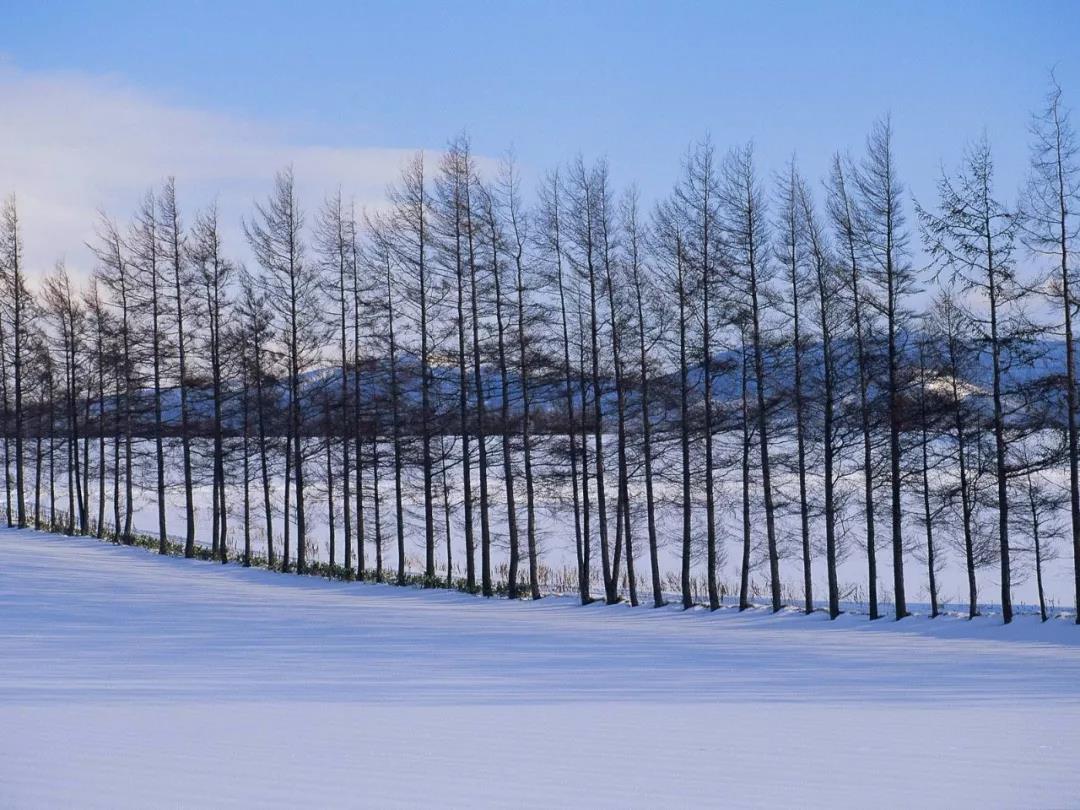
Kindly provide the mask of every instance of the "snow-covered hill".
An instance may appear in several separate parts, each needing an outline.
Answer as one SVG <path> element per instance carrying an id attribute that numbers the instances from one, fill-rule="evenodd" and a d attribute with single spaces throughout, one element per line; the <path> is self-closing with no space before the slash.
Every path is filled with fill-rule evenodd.
<path id="1" fill-rule="evenodd" d="M 1080 628 L 1061 620 L 1042 625 L 1026 615 L 1007 628 L 993 620 L 921 619 L 873 623 L 853 615 L 829 624 L 821 615 L 656 610 L 577 605 L 566 597 L 519 603 L 370 584 L 340 583 L 175 559 L 89 540 L 3 529 L 0 540 L 0 806 L 11 807 L 664 807 L 1067 806 L 1080 794 L 1080 689 Z"/>

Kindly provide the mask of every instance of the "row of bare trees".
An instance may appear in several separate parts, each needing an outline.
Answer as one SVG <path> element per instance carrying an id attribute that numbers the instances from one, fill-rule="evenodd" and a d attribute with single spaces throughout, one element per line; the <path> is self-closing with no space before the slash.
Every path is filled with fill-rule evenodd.
<path id="1" fill-rule="evenodd" d="M 960 166 L 940 179 L 937 200 L 912 201 L 900 181 L 890 120 L 876 122 L 860 155 L 837 154 L 821 183 L 806 182 L 793 160 L 773 176 L 762 175 L 749 144 L 719 155 L 708 137 L 689 148 L 671 193 L 646 211 L 634 189 L 615 190 L 605 161 L 575 160 L 539 180 L 534 204 L 526 204 L 513 157 L 485 172 L 461 135 L 434 161 L 417 154 L 376 210 L 361 211 L 336 191 L 311 216 L 302 208 L 290 169 L 277 174 L 271 194 L 242 220 L 252 268 L 232 260 L 213 207 L 184 222 L 171 179 L 145 196 L 128 224 L 100 217 L 94 276 L 78 286 L 62 265 L 30 285 L 14 197 L 0 221 L 0 375 L 7 522 L 131 540 L 138 497 L 153 501 L 159 551 L 178 545 L 188 557 L 200 553 L 197 513 L 209 492 L 210 554 L 224 562 L 242 537 L 242 559 L 286 570 L 408 581 L 412 542 L 423 548 L 421 581 L 538 598 L 543 590 L 545 541 L 572 535 L 580 599 L 661 603 L 674 590 L 689 608 L 701 593 L 714 610 L 730 595 L 746 609 L 763 581 L 773 611 L 793 597 L 808 612 L 823 603 L 834 618 L 845 601 L 867 601 L 872 619 L 890 602 L 897 619 L 908 614 L 911 572 L 920 568 L 932 616 L 942 609 L 940 573 L 951 555 L 966 573 L 966 611 L 979 613 L 979 577 L 997 577 L 1003 619 L 1010 622 L 1015 579 L 1033 573 L 1046 619 L 1043 575 L 1060 536 L 1070 535 L 1080 595 L 1080 536 L 1072 251 L 1080 224 L 1080 157 L 1057 87 L 1033 122 L 1029 181 L 1014 203 L 1001 198 L 986 138 L 971 143 Z M 866 564 L 861 584 L 844 584 L 839 566 L 860 555 Z M 721 576 L 734 543 L 739 583 L 729 588 Z M 798 564 L 799 584 L 787 590 L 780 573 L 785 559 Z M 888 551 L 892 583 L 883 594 L 879 552 Z M 815 591 L 815 566 L 824 563 L 825 593 Z M 668 555 L 678 560 L 677 579 L 663 569 Z"/>

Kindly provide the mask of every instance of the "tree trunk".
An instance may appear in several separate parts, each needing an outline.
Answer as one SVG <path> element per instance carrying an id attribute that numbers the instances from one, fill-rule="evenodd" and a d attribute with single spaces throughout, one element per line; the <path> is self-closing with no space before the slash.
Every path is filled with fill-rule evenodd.
<path id="1" fill-rule="evenodd" d="M 998 312 L 996 267 L 989 218 L 984 220 L 984 231 L 986 235 L 986 250 L 990 315 L 993 385 L 995 457 L 998 505 L 1002 614 L 1004 623 L 1011 623 L 1013 616 L 1011 593 L 1011 569 L 1008 518 L 1009 509 L 1004 416 L 1002 396 L 1001 346 L 998 334 Z"/>
<path id="2" fill-rule="evenodd" d="M 291 549 L 291 525 L 290 502 L 292 474 L 292 465 L 293 421 L 290 413 L 287 420 L 287 428 L 285 450 L 285 466 L 283 528 L 283 558 L 282 571 L 287 573 L 290 569 Z"/>
<path id="3" fill-rule="evenodd" d="M 804 597 L 804 611 L 807 615 L 813 612 L 813 598 L 809 509 L 807 486 L 805 420 L 805 408 L 802 375 L 802 339 L 800 319 L 800 293 L 798 284 L 797 223 L 795 208 L 795 178 L 791 180 L 791 210 L 789 214 L 789 234 L 791 283 L 793 314 L 793 346 L 795 426 L 797 449 L 797 466 L 799 489 L 799 506 L 801 535 Z"/>
<path id="4" fill-rule="evenodd" d="M 936 576 L 936 560 L 930 499 L 928 447 L 929 449 L 928 422 L 929 416 L 926 406 L 926 369 L 923 348 L 920 345 L 920 376 L 919 399 L 921 438 L 921 470 L 925 529 L 926 533 L 928 578 L 931 602 L 931 618 L 936 618 L 939 614 L 938 598 Z"/>
<path id="5" fill-rule="evenodd" d="M 461 206 L 455 198 L 454 230 L 455 250 L 455 272 L 457 297 L 458 379 L 458 428 L 461 439 L 461 453 L 464 537 L 466 560 L 466 587 L 471 593 L 476 591 L 475 552 L 475 543 L 473 531 L 473 503 L 468 390 L 468 379 L 466 345 L 465 284 L 464 264 L 462 251 Z M 455 174 L 455 181 L 460 180 L 459 176 Z M 455 193 L 460 194 L 460 188 Z"/>
<path id="6" fill-rule="evenodd" d="M 276 562 L 273 539 L 273 526 L 270 481 L 268 458 L 265 404 L 263 384 L 264 376 L 262 361 L 262 331 L 257 327 L 252 332 L 257 405 L 256 412 L 263 498 L 263 507 L 265 524 L 268 568 L 274 570 Z"/>
<path id="7" fill-rule="evenodd" d="M 565 282 L 563 272 L 558 182 L 556 177 L 552 181 L 550 225 L 552 245 L 556 266 L 556 279 L 559 299 L 562 354 L 562 372 L 565 401 L 565 417 L 570 461 L 575 541 L 579 594 L 582 606 L 592 601 L 589 591 L 587 556 L 587 536 L 583 536 L 581 503 L 579 496 L 577 461 L 577 443 L 571 374 L 569 324 L 567 309 Z"/>
<path id="8" fill-rule="evenodd" d="M 397 579 L 399 585 L 404 585 L 406 577 L 406 564 L 404 530 L 404 513 L 402 483 L 402 472 L 403 468 L 401 434 L 400 403 L 397 362 L 397 348 L 395 334 L 395 317 L 393 305 L 390 264 L 387 260 L 387 292 L 388 326 L 391 380 L 392 435 L 393 440 L 397 549 L 398 554 Z"/>
<path id="9" fill-rule="evenodd" d="M 377 428 L 373 430 L 372 441 L 372 461 L 374 522 L 376 561 L 376 582 L 384 582 L 383 563 L 383 548 L 381 510 L 381 501 L 379 451 L 378 446 L 379 434 Z"/>
<path id="10" fill-rule="evenodd" d="M 509 372 L 506 354 L 506 327 L 502 303 L 501 262 L 498 254 L 499 234 L 492 201 L 488 199 L 486 204 L 491 234 L 492 258 L 492 269 L 497 335 L 497 353 L 500 381 L 500 429 L 509 547 L 508 585 L 508 598 L 518 599 L 518 572 L 520 561 L 519 534 L 516 510 L 515 481 L 511 449 Z"/>
<path id="11" fill-rule="evenodd" d="M 767 426 L 767 416 L 765 394 L 765 373 L 760 318 L 760 305 L 753 246 L 750 257 L 752 320 L 753 328 L 752 335 L 757 403 L 757 416 L 760 448 L 762 485 L 765 510 L 770 572 L 770 581 L 773 611 L 778 612 L 781 608 L 781 591 L 779 575 L 779 557 L 776 538 L 774 507 L 772 496 Z M 752 225 L 747 231 L 753 233 Z"/>
<path id="12" fill-rule="evenodd" d="M 638 322 L 640 390 L 640 407 L 641 411 L 647 524 L 650 560 L 651 580 L 654 607 L 660 607 L 664 605 L 659 569 L 658 546 L 653 479 L 652 425 L 651 421 L 648 358 L 646 346 L 644 305 L 642 283 L 636 262 L 633 269 L 635 298 Z"/>
<path id="13" fill-rule="evenodd" d="M 327 514 L 329 537 L 329 567 L 332 576 L 336 565 L 336 533 L 334 507 L 334 481 L 332 447 L 331 418 L 328 406 L 324 418 L 326 434 L 325 439 L 325 470 L 327 486 Z"/>
<path id="14" fill-rule="evenodd" d="M 691 485 L 689 423 L 689 379 L 687 333 L 688 326 L 686 281 L 681 241 L 677 247 L 677 270 L 679 321 L 680 391 L 680 430 L 682 466 L 682 543 L 681 576 L 682 603 L 684 610 L 693 607 L 693 600 L 691 590 L 691 546 L 692 532 L 691 517 Z"/>
<path id="15" fill-rule="evenodd" d="M 741 365 L 741 411 L 742 437 L 742 502 L 743 544 L 741 569 L 739 610 L 745 610 L 750 607 L 749 594 L 749 580 L 751 556 L 751 540 L 752 536 L 750 490 L 750 458 L 752 447 L 751 424 L 749 409 L 749 389 L 750 367 L 745 325 L 740 325 Z"/>
<path id="16" fill-rule="evenodd" d="M 1043 565 L 1040 532 L 1040 521 L 1035 491 L 1032 485 L 1029 471 L 1028 476 L 1028 490 L 1032 524 L 1032 534 L 1034 546 L 1035 566 L 1036 579 L 1041 621 L 1045 623 L 1048 619 L 1043 582 Z"/>
<path id="17" fill-rule="evenodd" d="M 242 426 L 243 482 L 243 517 L 244 551 L 243 565 L 248 568 L 251 564 L 251 541 L 250 462 L 249 437 L 250 431 L 250 382 L 247 334 L 242 339 Z"/>

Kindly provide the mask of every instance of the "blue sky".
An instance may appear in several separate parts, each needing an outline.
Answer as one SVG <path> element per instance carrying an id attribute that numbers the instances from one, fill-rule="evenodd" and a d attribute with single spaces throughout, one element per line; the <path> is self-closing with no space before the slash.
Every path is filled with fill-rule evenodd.
<path id="1" fill-rule="evenodd" d="M 139 122 L 152 110 L 190 113 L 243 130 L 247 142 L 274 141 L 273 157 L 313 150 L 390 156 L 412 148 L 439 149 L 452 134 L 468 128 L 478 153 L 495 156 L 513 144 L 528 176 L 577 155 L 608 157 L 617 181 L 635 180 L 650 200 L 666 192 L 688 144 L 708 131 L 720 148 L 754 139 L 764 171 L 778 169 L 793 152 L 812 179 L 822 174 L 832 150 L 860 146 L 872 119 L 888 111 L 893 115 L 902 177 L 920 198 L 931 195 L 939 164 L 954 165 L 966 143 L 985 128 L 996 150 L 1002 189 L 1010 195 L 1024 172 L 1029 112 L 1039 104 L 1052 66 L 1074 104 L 1080 97 L 1080 3 L 924 2 L 708 3 L 346 3 L 129 3 L 112 0 L 64 5 L 8 1 L 0 47 L 8 76 L 0 95 L 34 84 L 73 85 L 72 95 L 90 107 L 95 91 L 148 108 L 132 114 L 131 149 L 137 149 Z M 214 184 L 215 142 L 210 140 L 192 179 L 205 196 Z M 189 161 L 172 168 L 165 149 L 147 166 L 176 174 L 183 189 Z M 111 205 L 122 184 L 86 178 L 110 187 L 83 191 Z M 9 149 L 38 140 L 30 130 L 8 132 L 1 145 Z M 218 168 L 225 193 L 238 182 L 224 155 Z M 112 126 L 87 111 L 85 124 L 97 133 Z M 322 166 L 315 185 L 331 183 L 332 166 Z M 86 147 L 83 159 L 108 166 L 108 160 Z M 382 173 L 374 172 L 371 189 L 385 182 Z M 345 184 L 357 176 L 352 170 L 341 173 Z"/>

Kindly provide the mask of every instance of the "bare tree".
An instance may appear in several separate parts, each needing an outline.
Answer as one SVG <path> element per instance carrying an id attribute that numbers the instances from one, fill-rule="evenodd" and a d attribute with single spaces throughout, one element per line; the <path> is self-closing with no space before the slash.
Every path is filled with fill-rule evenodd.
<path id="1" fill-rule="evenodd" d="M 818 324 L 821 336 L 823 417 L 822 434 L 824 509 L 829 615 L 834 619 L 839 615 L 838 550 L 836 519 L 837 508 L 836 487 L 837 431 L 835 422 L 837 375 L 833 337 L 840 330 L 843 313 L 837 303 L 842 285 L 838 263 L 829 246 L 825 232 L 816 215 L 812 197 L 805 183 L 798 183 L 796 189 L 804 225 L 818 307 Z"/>
<path id="2" fill-rule="evenodd" d="M 118 421 L 122 418 L 122 434 L 124 446 L 124 511 L 122 527 L 118 508 L 114 508 L 115 528 L 118 537 L 127 544 L 131 539 L 133 507 L 133 431 L 135 383 L 134 375 L 135 371 L 134 341 L 132 327 L 136 314 L 134 304 L 135 283 L 134 270 L 127 254 L 126 247 L 114 222 L 102 214 L 100 219 L 97 245 L 94 249 L 99 262 L 99 277 L 103 285 L 113 296 L 112 305 L 119 309 L 119 355 L 115 364 L 117 384 L 115 400 Z M 119 464 L 117 455 L 117 471 L 114 507 L 119 503 Z M 120 433 L 115 447 L 118 455 Z"/>
<path id="3" fill-rule="evenodd" d="M 573 250 L 568 253 L 574 266 L 587 289 L 588 305 L 588 353 L 590 360 L 590 384 L 592 395 L 592 439 L 595 470 L 598 529 L 606 600 L 609 604 L 618 601 L 618 582 L 615 576 L 609 538 L 604 450 L 603 389 L 600 360 L 601 354 L 603 275 L 601 233 L 599 224 L 601 167 L 587 168 L 580 156 L 572 167 L 569 190 L 571 203 L 570 234 Z"/>
<path id="4" fill-rule="evenodd" d="M 740 324 L 741 392 L 740 403 L 742 436 L 741 449 L 742 514 L 743 536 L 740 581 L 739 610 L 743 611 L 750 607 L 749 592 L 752 546 L 751 505 L 751 460 L 753 431 L 749 391 L 751 372 L 751 356 L 748 337 L 748 318 L 744 318 Z"/>
<path id="5" fill-rule="evenodd" d="M 397 324 L 399 318 L 395 293 L 392 253 L 384 235 L 386 223 L 378 218 L 368 222 L 372 235 L 372 269 L 381 272 L 384 283 L 382 287 L 382 306 L 385 322 L 389 368 L 389 395 L 391 410 L 391 433 L 393 457 L 397 552 L 397 582 L 403 585 L 406 578 L 405 523 L 402 479 L 404 470 L 401 404 L 402 399 L 398 358 Z M 377 580 L 381 581 L 382 572 L 381 555 L 381 540 L 378 535 L 380 522 L 379 517 L 378 450 L 376 445 L 373 462 L 375 478 L 376 516 Z M 377 421 L 373 441 L 377 444 L 379 434 Z"/>
<path id="6" fill-rule="evenodd" d="M 160 555 L 167 552 L 166 487 L 164 453 L 162 406 L 162 386 L 164 346 L 163 321 L 166 314 L 162 308 L 164 280 L 162 276 L 163 265 L 159 253 L 161 238 L 158 232 L 158 203 L 151 191 L 142 200 L 131 230 L 130 242 L 134 275 L 136 279 L 134 297 L 138 312 L 149 324 L 149 349 L 152 368 L 156 494 L 158 518 L 158 547 Z"/>
<path id="7" fill-rule="evenodd" d="M 491 531 L 486 413 L 487 408 L 482 364 L 483 360 L 480 336 L 481 318 L 481 294 L 478 270 L 479 256 L 477 213 L 474 209 L 473 198 L 477 181 L 470 161 L 465 161 L 466 172 L 462 204 L 466 239 L 470 297 L 470 321 L 472 333 L 472 344 L 471 349 L 475 411 L 474 428 L 477 440 L 480 499 L 481 548 L 481 592 L 488 597 L 494 594 L 491 566 Z"/>
<path id="8" fill-rule="evenodd" d="M 907 615 L 904 573 L 904 541 L 902 523 L 901 437 L 902 395 L 901 367 L 903 350 L 900 325 L 906 314 L 902 304 L 903 298 L 912 291 L 915 281 L 914 273 L 906 257 L 907 240 L 901 203 L 903 188 L 897 176 L 893 149 L 891 120 L 887 117 L 875 123 L 867 140 L 867 152 L 855 178 L 859 194 L 859 219 L 863 244 L 869 261 L 869 273 L 885 298 L 879 304 L 886 321 L 888 348 L 888 391 L 889 445 L 895 614 L 897 621 Z"/>
<path id="9" fill-rule="evenodd" d="M 24 443 L 23 373 L 25 360 L 24 348 L 29 330 L 32 301 L 26 282 L 18 210 L 15 197 L 11 196 L 4 203 L 0 211 L 0 288 L 7 303 L 13 375 L 16 496 L 16 524 L 21 528 L 26 526 L 24 466 Z"/>
<path id="10" fill-rule="evenodd" d="M 748 145 L 730 152 L 724 164 L 721 199 L 726 237 L 733 255 L 732 277 L 746 303 L 750 321 L 756 396 L 761 478 L 765 510 L 773 612 L 781 610 L 781 587 L 779 571 L 779 549 L 776 534 L 775 516 L 769 452 L 764 349 L 764 318 L 771 272 L 767 248 L 769 242 L 765 196 L 756 173 L 752 147 Z"/>
<path id="11" fill-rule="evenodd" d="M 880 617 L 877 591 L 876 534 L 876 518 L 872 423 L 870 388 L 872 380 L 871 369 L 870 336 L 871 314 L 867 310 L 864 289 L 865 282 L 858 209 L 849 185 L 849 177 L 853 172 L 847 162 L 834 154 L 828 189 L 828 209 L 838 245 L 838 253 L 842 256 L 851 297 L 851 319 L 853 323 L 858 373 L 859 405 L 858 412 L 863 452 L 861 473 L 863 478 L 865 530 L 868 573 L 868 595 L 870 620 L 875 620 Z"/>
<path id="12" fill-rule="evenodd" d="M 227 529 L 228 511 L 226 499 L 224 424 L 225 395 L 222 345 L 224 326 L 228 317 L 230 286 L 234 271 L 233 265 L 222 256 L 216 205 L 197 217 L 194 233 L 193 260 L 204 292 L 205 308 L 208 329 L 206 350 L 211 374 L 213 410 L 213 535 L 213 550 L 219 554 L 222 563 L 227 562 Z M 298 476 L 298 507 L 302 503 L 299 492 L 299 483 L 302 479 Z M 298 561 L 301 554 L 298 542 Z"/>
<path id="13" fill-rule="evenodd" d="M 425 576 L 429 583 L 435 581 L 434 500 L 434 461 L 432 451 L 431 353 L 433 349 L 432 323 L 436 297 L 429 259 L 429 205 L 423 155 L 419 152 L 403 168 L 399 184 L 391 187 L 388 194 L 392 210 L 387 236 L 395 261 L 402 273 L 401 282 L 415 309 L 419 341 L 420 405 L 420 421 L 424 506 Z"/>
<path id="14" fill-rule="evenodd" d="M 926 557 L 929 591 L 931 603 L 931 618 L 936 618 L 939 614 L 937 578 L 937 555 L 934 539 L 934 515 L 931 507 L 930 466 L 931 422 L 930 394 L 928 390 L 928 377 L 929 373 L 927 340 L 925 336 L 920 338 L 918 347 L 919 369 L 917 401 L 918 405 L 918 420 L 920 436 L 920 461 L 919 468 L 923 501 L 923 518 L 926 540 Z"/>
<path id="15" fill-rule="evenodd" d="M 515 489 L 515 479 L 511 447 L 510 410 L 510 390 L 509 367 L 507 358 L 508 330 L 508 318 L 504 311 L 503 275 L 505 263 L 503 253 L 505 238 L 497 209 L 499 205 L 491 191 L 480 183 L 477 188 L 479 200 L 479 212 L 486 230 L 484 234 L 490 254 L 490 273 L 493 284 L 493 300 L 496 323 L 497 361 L 500 385 L 500 435 L 509 546 L 508 596 L 513 599 L 518 598 L 518 572 L 520 561 L 519 537 Z"/>
<path id="16" fill-rule="evenodd" d="M 259 456 L 259 471 L 261 482 L 266 540 L 267 564 L 272 570 L 276 564 L 274 542 L 269 460 L 269 441 L 272 428 L 270 414 L 272 408 L 268 402 L 266 389 L 269 376 L 268 359 L 269 332 L 272 325 L 272 315 L 268 308 L 265 295 L 258 287 L 257 281 L 245 270 L 241 272 L 238 313 L 242 321 L 244 347 L 247 351 L 245 380 L 249 387 L 254 385 L 255 419 Z"/>
<path id="17" fill-rule="evenodd" d="M 561 378 L 565 408 L 564 415 L 570 468 L 578 584 L 581 604 L 588 604 L 593 600 L 590 594 L 589 543 L 587 524 L 583 531 L 582 499 L 579 493 L 578 474 L 577 436 L 571 361 L 570 317 L 567 300 L 569 280 L 563 266 L 562 195 L 559 173 L 555 171 L 548 175 L 541 189 L 539 215 L 541 226 L 539 230 L 542 252 L 547 255 L 550 268 L 548 287 L 554 287 L 558 302 L 558 321 L 560 326 Z"/>
<path id="18" fill-rule="evenodd" d="M 529 237 L 530 221 L 522 207 L 519 192 L 519 178 L 512 153 L 503 164 L 500 179 L 506 210 L 509 249 L 514 263 L 514 289 L 516 310 L 517 372 L 521 393 L 521 435 L 525 484 L 526 528 L 526 543 L 529 566 L 529 582 L 530 596 L 534 599 L 540 598 L 535 485 L 533 466 L 532 399 L 530 365 L 533 341 L 531 332 L 537 319 L 530 310 L 527 298 L 533 282 L 526 254 L 527 247 L 531 241 Z"/>
<path id="19" fill-rule="evenodd" d="M 467 137 L 460 136 L 451 142 L 445 153 L 434 186 L 434 230 L 441 239 L 443 260 L 448 274 L 452 276 L 456 299 L 455 322 L 457 341 L 457 357 L 458 431 L 461 442 L 461 457 L 464 535 L 466 559 L 466 586 L 471 591 L 476 591 L 471 439 L 467 337 L 469 330 L 466 305 L 468 278 L 467 271 L 470 255 L 466 248 L 466 230 L 469 213 L 466 209 L 473 172 Z"/>
<path id="20" fill-rule="evenodd" d="M 649 333 L 656 325 L 647 317 L 646 298 L 651 301 L 656 292 L 645 258 L 649 236 L 645 226 L 639 219 L 637 190 L 632 188 L 623 199 L 622 212 L 627 271 L 633 298 L 632 307 L 635 319 L 634 326 L 638 344 L 638 367 L 642 445 L 641 452 L 644 468 L 646 510 L 651 580 L 654 607 L 662 607 L 665 603 L 663 596 L 659 565 L 659 546 L 656 515 L 656 499 L 654 489 L 653 458 L 653 418 L 650 403 L 650 345 L 657 339 Z M 653 303 L 647 310 L 651 313 L 656 308 Z"/>
<path id="21" fill-rule="evenodd" d="M 359 579 L 363 579 L 367 568 L 364 475 L 364 467 L 361 374 L 362 347 L 361 338 L 361 321 L 362 299 L 370 289 L 378 287 L 378 277 L 364 285 L 361 279 L 362 268 L 361 255 L 358 243 L 358 226 L 353 207 L 350 203 L 348 237 L 348 267 L 351 280 L 353 341 L 352 346 L 352 417 L 351 429 L 353 437 L 356 480 L 355 488 L 357 575 Z M 364 309 L 369 308 L 365 301 Z"/>
<path id="22" fill-rule="evenodd" d="M 804 260 L 802 254 L 806 240 L 806 225 L 800 197 L 803 185 L 793 158 L 785 174 L 781 176 L 777 195 L 780 208 L 777 230 L 780 241 L 777 257 L 787 276 L 786 281 L 790 288 L 789 310 L 792 332 L 792 359 L 793 377 L 791 390 L 794 409 L 794 429 L 796 444 L 796 462 L 803 575 L 804 611 L 808 614 L 813 612 L 813 594 L 810 527 L 810 510 L 807 487 L 807 456 L 806 393 L 804 389 L 803 369 L 807 338 L 800 308 L 806 284 Z"/>
<path id="23" fill-rule="evenodd" d="M 1054 76 L 1043 108 L 1034 116 L 1031 127 L 1032 139 L 1030 174 L 1023 199 L 1022 240 L 1033 254 L 1052 258 L 1056 262 L 1058 279 L 1052 290 L 1061 303 L 1065 350 L 1065 373 L 1071 525 L 1074 571 L 1075 604 L 1080 605 L 1080 453 L 1077 380 L 1073 320 L 1076 312 L 1074 248 L 1080 225 L 1080 151 L 1060 86 Z M 1075 620 L 1080 625 L 1080 610 Z"/>
<path id="24" fill-rule="evenodd" d="M 70 277 L 62 261 L 58 263 L 54 274 L 45 279 L 41 293 L 44 311 L 54 323 L 64 368 L 65 398 L 66 443 L 68 451 L 67 473 L 68 507 L 68 532 L 74 534 L 77 515 L 79 532 L 86 534 L 88 528 L 83 469 L 79 456 L 79 442 L 80 430 L 78 404 L 81 389 L 80 376 L 85 367 L 80 361 L 84 339 L 85 311 L 74 291 Z"/>
<path id="25" fill-rule="evenodd" d="M 8 382 L 8 334 L 6 304 L 7 296 L 0 304 L 0 415 L 2 423 L 4 458 L 5 513 L 7 526 L 11 527 L 15 525 L 15 512 L 12 507 L 11 444 L 11 405 Z"/>
<path id="26" fill-rule="evenodd" d="M 355 429 L 352 423 L 356 417 L 350 407 L 348 336 L 350 291 L 348 287 L 350 280 L 350 265 L 355 225 L 345 208 L 340 190 L 324 202 L 317 224 L 317 239 L 325 282 L 338 306 L 337 332 L 339 339 L 340 364 L 339 421 L 337 428 L 341 435 L 342 495 L 344 542 L 344 567 L 350 577 L 352 572 L 352 522 L 350 442 Z M 330 449 L 332 432 L 327 433 L 327 453 Z M 334 554 L 331 553 L 330 566 L 335 564 Z M 353 375 L 359 376 L 359 369 L 354 367 Z"/>
<path id="27" fill-rule="evenodd" d="M 718 319 L 715 313 L 720 309 L 718 275 L 721 236 L 719 203 L 720 198 L 713 145 L 708 137 L 691 150 L 685 160 L 682 179 L 676 186 L 673 199 L 680 210 L 686 236 L 685 249 L 695 289 L 700 295 L 700 328 L 703 399 L 702 430 L 704 441 L 706 536 L 706 573 L 710 610 L 719 609 L 720 603 L 716 573 L 718 565 L 714 436 L 716 429 L 714 422 L 714 372 L 715 336 Z"/>
<path id="28" fill-rule="evenodd" d="M 256 203 L 256 215 L 252 221 L 245 221 L 244 230 L 252 250 L 265 272 L 262 278 L 268 297 L 268 302 L 281 322 L 282 336 L 288 360 L 290 417 L 293 442 L 293 472 L 296 482 L 296 546 L 297 574 L 306 572 L 306 537 L 303 411 L 301 400 L 301 375 L 311 364 L 321 344 L 318 325 L 320 317 L 319 280 L 317 268 L 305 261 L 305 246 L 302 238 L 303 214 L 297 202 L 291 167 L 276 174 L 274 189 L 266 204 Z M 286 509 L 286 526 L 289 517 Z"/>
<path id="29" fill-rule="evenodd" d="M 944 174 L 939 182 L 939 211 L 935 213 L 918 206 L 921 230 L 934 261 L 949 273 L 960 290 L 977 294 L 987 305 L 987 318 L 970 313 L 971 322 L 977 325 L 991 358 L 993 418 L 1002 608 L 1004 623 L 1012 621 L 1008 481 L 1008 447 L 1005 406 L 1005 364 L 1020 351 L 1021 331 L 1026 328 L 1015 304 L 1024 293 L 1016 279 L 1012 262 L 1017 225 L 1014 213 L 993 197 L 993 163 L 989 145 L 985 137 L 969 148 L 962 169 L 953 177 Z"/>
<path id="30" fill-rule="evenodd" d="M 938 374 L 948 381 L 948 403 L 950 407 L 952 428 L 947 437 L 956 448 L 952 459 L 958 480 L 958 487 L 948 487 L 943 494 L 945 502 L 959 500 L 962 534 L 961 550 L 964 556 L 968 585 L 969 618 L 974 618 L 978 613 L 977 569 L 981 555 L 977 545 L 975 518 L 975 483 L 969 471 L 969 448 L 972 442 L 971 386 L 967 383 L 974 360 L 971 344 L 973 340 L 971 324 L 967 314 L 959 307 L 951 293 L 945 292 L 937 298 L 930 313 L 929 328 L 930 343 L 938 347 L 934 364 Z"/>
<path id="31" fill-rule="evenodd" d="M 618 223 L 614 215 L 614 207 L 607 162 L 600 162 L 596 168 L 597 225 L 599 238 L 602 284 L 606 299 L 613 377 L 616 400 L 616 414 L 617 498 L 615 539 L 612 551 L 610 579 L 615 589 L 615 597 L 619 599 L 620 567 L 625 543 L 626 575 L 631 606 L 636 606 L 638 602 L 630 509 L 629 488 L 627 413 L 628 390 L 624 348 L 629 317 L 622 288 L 623 275 L 616 266 L 618 250 Z"/>
<path id="32" fill-rule="evenodd" d="M 107 363 L 105 335 L 109 332 L 108 315 L 101 297 L 97 280 L 92 278 L 88 288 L 84 293 L 85 306 L 93 330 L 93 367 L 96 380 L 96 404 L 97 422 L 95 429 L 97 434 L 98 464 L 98 503 L 95 532 L 97 537 L 104 538 L 104 523 L 106 496 L 106 429 L 104 416 L 105 410 L 105 383 L 107 371 Z M 89 480 L 89 468 L 86 474 Z"/>
<path id="33" fill-rule="evenodd" d="M 692 282 L 687 261 L 681 212 L 672 199 L 658 206 L 655 214 L 654 235 L 655 248 L 660 260 L 667 266 L 667 286 L 672 290 L 677 324 L 673 350 L 679 368 L 679 442 L 681 462 L 681 553 L 680 584 L 683 608 L 688 609 L 694 605 L 691 587 L 692 527 L 690 436 L 689 328 L 692 317 Z"/>
<path id="34" fill-rule="evenodd" d="M 191 297 L 191 280 L 187 262 L 185 238 L 176 201 L 175 180 L 169 177 L 158 199 L 158 232 L 161 238 L 160 261 L 167 266 L 165 271 L 176 329 L 176 379 L 180 402 L 180 438 L 182 458 L 185 505 L 185 557 L 193 557 L 195 543 L 194 488 L 191 452 L 191 420 L 188 385 L 188 365 L 185 327 L 188 304 Z"/>
<path id="35" fill-rule="evenodd" d="M 1018 507 L 1011 515 L 1012 526 L 1021 537 L 1026 537 L 1030 544 L 1025 550 L 1022 544 L 1017 548 L 1029 552 L 1034 570 L 1041 621 L 1046 622 L 1049 618 L 1044 582 L 1044 572 L 1046 563 L 1057 558 L 1056 542 L 1068 533 L 1060 518 L 1066 499 L 1038 468 L 1038 461 L 1026 457 L 1023 474 L 1017 477 L 1014 485 L 1019 490 Z"/>

